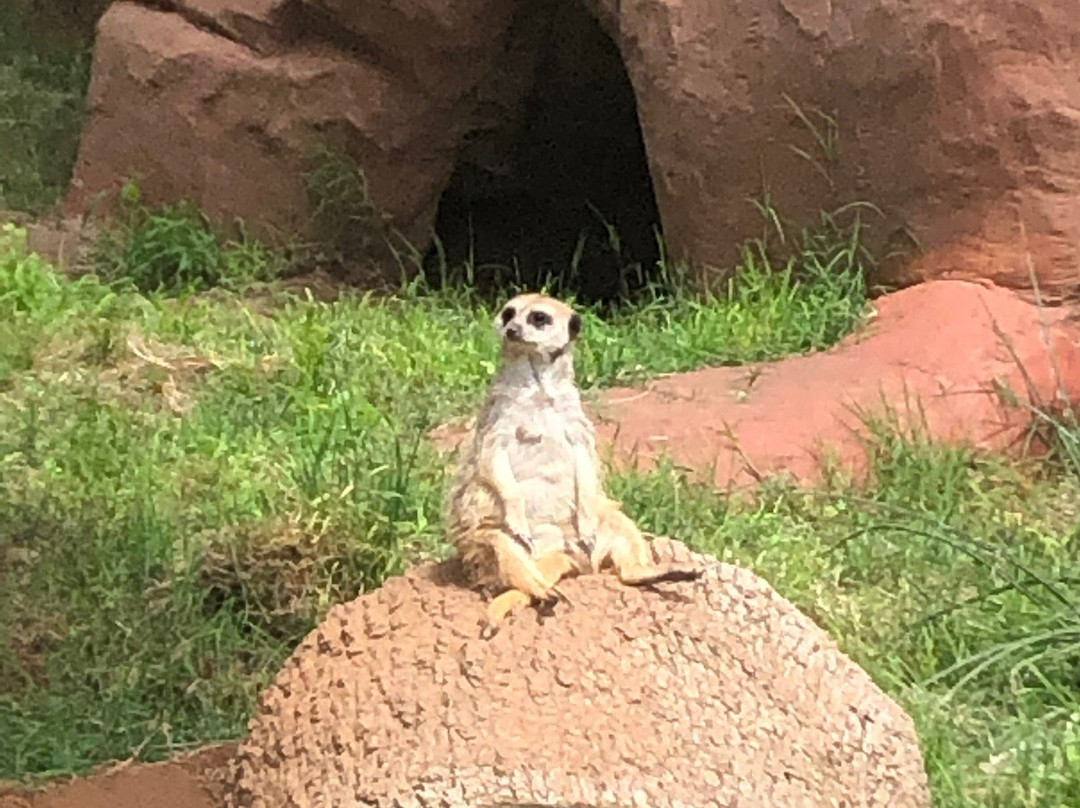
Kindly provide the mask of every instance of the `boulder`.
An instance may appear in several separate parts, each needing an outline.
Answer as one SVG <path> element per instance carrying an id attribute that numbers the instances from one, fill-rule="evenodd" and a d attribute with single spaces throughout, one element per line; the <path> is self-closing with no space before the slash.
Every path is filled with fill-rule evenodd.
<path id="1" fill-rule="evenodd" d="M 858 201 L 875 203 L 885 216 L 863 215 L 872 227 L 870 245 L 888 257 L 876 281 L 897 286 L 934 278 L 985 279 L 1016 289 L 1032 289 L 1032 272 L 1048 299 L 1075 298 L 1080 286 L 1080 20 L 1074 1 L 944 0 L 935 3 L 906 0 L 747 0 L 719 3 L 709 0 L 589 0 L 620 47 L 633 84 L 666 237 L 673 254 L 720 267 L 733 265 L 740 242 L 760 231 L 762 217 L 747 201 L 766 192 L 781 213 L 807 225 L 822 211 Z"/>
<path id="2" fill-rule="evenodd" d="M 516 4 L 504 0 L 336 0 L 301 0 L 304 7 L 323 21 L 321 36 L 351 43 L 358 59 L 382 66 L 386 70 L 407 79 L 430 98 L 433 106 L 448 105 L 458 124 L 472 112 L 474 105 L 465 97 L 490 71 L 512 21 Z"/>
<path id="3" fill-rule="evenodd" d="M 126 2 L 114 3 L 99 22 L 88 105 L 90 113 L 67 201 L 68 212 L 111 209 L 117 189 L 129 178 L 139 179 L 144 199 L 152 203 L 191 199 L 217 220 L 244 219 L 250 232 L 278 243 L 313 232 L 304 178 L 320 145 L 343 149 L 364 170 L 370 202 L 410 241 L 423 242 L 428 236 L 441 191 L 450 178 L 466 115 L 455 104 L 464 82 L 459 76 L 438 86 L 421 81 L 411 68 L 355 56 L 353 33 L 322 17 L 324 10 L 287 15 L 270 0 L 253 5 L 236 0 L 181 0 L 173 13 Z M 278 40 L 270 34 L 275 20 L 289 19 Z M 371 32 L 384 47 L 387 31 Z"/>
<path id="4" fill-rule="evenodd" d="M 452 564 L 423 566 L 335 609 L 299 646 L 262 697 L 225 785 L 228 808 L 533 805 L 646 806 L 826 806 L 920 808 L 931 805 L 919 746 L 911 719 L 809 619 L 751 572 L 690 554 L 677 540 L 656 539 L 656 558 L 695 559 L 710 569 L 700 582 L 645 590 L 623 587 L 609 574 L 564 581 L 567 603 L 543 619 L 533 610 L 520 611 L 490 640 L 479 639 L 482 598 L 456 584 Z"/>
<path id="5" fill-rule="evenodd" d="M 192 23 L 215 34 L 234 41 L 260 52 L 273 52 L 285 44 L 286 32 L 296 21 L 294 0 L 171 0 L 162 4 L 175 10 Z"/>

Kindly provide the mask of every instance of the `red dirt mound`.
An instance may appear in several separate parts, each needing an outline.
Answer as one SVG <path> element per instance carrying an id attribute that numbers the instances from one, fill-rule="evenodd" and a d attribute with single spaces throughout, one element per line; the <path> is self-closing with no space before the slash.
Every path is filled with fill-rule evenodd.
<path id="1" fill-rule="evenodd" d="M 649 468 L 661 454 L 696 470 L 707 469 L 721 489 L 751 485 L 768 473 L 785 472 L 810 483 L 819 476 L 826 449 L 846 467 L 858 469 L 864 459 L 860 436 L 867 433 L 861 417 L 892 414 L 898 423 L 944 441 L 998 450 L 1016 449 L 1033 422 L 1029 402 L 1046 406 L 1080 399 L 1080 325 L 1069 308 L 1038 308 L 1003 288 L 963 281 L 934 281 L 884 296 L 875 301 L 876 318 L 867 326 L 828 351 L 749 366 L 713 368 L 663 378 L 638 389 L 611 389 L 600 399 L 597 428 L 604 440 L 614 442 L 616 464 Z"/>
<path id="2" fill-rule="evenodd" d="M 207 747 L 189 755 L 158 763 L 106 768 L 85 778 L 77 778 L 68 782 L 53 784 L 41 791 L 32 792 L 0 786 L 0 808 L 216 808 L 220 803 L 217 776 L 235 752 L 234 744 Z"/>

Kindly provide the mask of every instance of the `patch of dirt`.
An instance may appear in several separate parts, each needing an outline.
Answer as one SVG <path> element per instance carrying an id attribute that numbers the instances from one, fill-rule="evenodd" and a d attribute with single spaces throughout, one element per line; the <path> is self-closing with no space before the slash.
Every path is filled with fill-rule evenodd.
<path id="1" fill-rule="evenodd" d="M 143 408 L 149 402 L 178 416 L 186 414 L 195 405 L 195 391 L 203 376 L 222 367 L 224 361 L 203 355 L 183 346 L 164 343 L 132 330 L 122 337 L 105 330 L 92 337 L 72 343 L 63 342 L 46 348 L 36 364 L 39 370 L 72 383 L 80 383 L 91 377 L 120 400 L 134 408 Z"/>
<path id="2" fill-rule="evenodd" d="M 328 268 L 320 266 L 314 269 L 280 277 L 271 284 L 259 284 L 245 291 L 243 299 L 244 305 L 257 313 L 268 316 L 273 316 L 281 305 L 288 297 L 293 296 L 302 299 L 310 298 L 321 303 L 332 303 L 338 300 L 346 288 L 342 278 L 335 276 Z"/>
<path id="3" fill-rule="evenodd" d="M 82 217 L 43 216 L 35 219 L 11 220 L 27 228 L 27 248 L 29 252 L 36 253 L 49 263 L 74 278 L 85 272 L 90 262 L 90 257 L 101 234 L 100 226 Z"/>
<path id="4" fill-rule="evenodd" d="M 1035 419 L 1032 406 L 1049 411 L 1080 400 L 1080 328 L 1073 310 L 1040 308 L 997 286 L 963 281 L 933 281 L 881 297 L 874 303 L 877 315 L 869 326 L 825 352 L 740 368 L 711 368 L 657 380 L 641 389 L 612 389 L 601 399 L 599 433 L 614 446 L 616 465 L 648 468 L 665 454 L 696 471 L 705 470 L 719 488 L 730 489 L 753 485 L 766 476 L 782 472 L 808 484 L 817 482 L 829 459 L 857 473 L 864 469 L 867 418 L 948 443 L 1000 451 L 1046 450 L 1042 441 L 1028 442 Z"/>
<path id="5" fill-rule="evenodd" d="M 356 579 L 342 572 L 362 565 L 363 548 L 357 546 L 354 535 L 347 531 L 319 528 L 297 512 L 262 522 L 232 525 L 203 533 L 198 538 L 203 550 L 200 555 L 198 581 L 200 588 L 209 593 L 212 610 L 217 609 L 230 598 L 242 603 L 248 623 L 276 638 L 294 637 L 325 611 L 325 604 L 348 601 L 357 595 L 356 588 L 345 588 L 344 581 Z"/>
<path id="6" fill-rule="evenodd" d="M 235 752 L 235 744 L 222 744 L 208 747 L 161 763 L 131 765 L 121 764 L 103 768 L 86 777 L 49 785 L 41 790 L 30 790 L 0 783 L 0 808 L 218 808 L 222 798 L 222 778 L 227 764 Z"/>

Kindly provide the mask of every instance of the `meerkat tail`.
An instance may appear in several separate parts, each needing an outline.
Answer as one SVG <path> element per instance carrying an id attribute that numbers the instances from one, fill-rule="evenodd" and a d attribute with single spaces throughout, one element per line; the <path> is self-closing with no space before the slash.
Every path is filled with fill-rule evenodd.
<path id="1" fill-rule="evenodd" d="M 687 582 L 699 580 L 705 573 L 704 568 L 694 567 L 671 567 L 667 568 L 659 568 L 635 570 L 618 576 L 621 583 L 630 586 L 647 586 L 658 583 L 667 582 Z"/>

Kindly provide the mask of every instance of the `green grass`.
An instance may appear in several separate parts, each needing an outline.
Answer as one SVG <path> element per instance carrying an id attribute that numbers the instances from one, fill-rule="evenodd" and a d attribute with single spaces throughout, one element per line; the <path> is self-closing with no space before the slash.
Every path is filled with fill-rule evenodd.
<path id="1" fill-rule="evenodd" d="M 0 210 L 7 209 L 40 212 L 52 206 L 65 190 L 76 158 L 84 111 L 84 99 L 89 80 L 91 55 L 89 47 L 68 45 L 45 48 L 39 31 L 31 35 L 19 10 L 13 7 L 0 8 Z"/>
<path id="2" fill-rule="evenodd" d="M 411 562 L 445 554 L 439 517 L 446 463 L 423 438 L 426 429 L 473 408 L 494 367 L 493 303 L 461 291 L 409 288 L 393 296 L 347 294 L 332 304 L 292 297 L 261 283 L 257 245 L 242 270 L 193 284 L 157 283 L 183 261 L 234 249 L 199 238 L 173 238 L 177 215 L 148 217 L 113 241 L 105 276 L 68 280 L 25 251 L 13 227 L 0 234 L 0 480 L 0 615 L 0 778 L 78 771 L 134 751 L 151 760 L 177 749 L 241 734 L 255 697 L 293 647 L 333 602 L 366 590 Z M 871 481 L 858 485 L 837 477 L 816 493 L 771 486 L 756 505 L 735 503 L 669 469 L 612 479 L 616 494 L 643 526 L 757 571 L 828 630 L 916 718 L 938 806 L 1063 806 L 1080 803 L 1080 560 L 1076 470 L 1038 471 L 882 431 L 876 438 Z M 752 243 L 728 290 L 698 300 L 672 286 L 614 311 L 589 310 L 579 357 L 580 379 L 589 390 L 693 366 L 769 359 L 828 346 L 857 326 L 867 303 L 860 254 L 852 242 L 805 233 L 786 260 Z M 153 269 L 147 254 L 171 256 L 165 270 Z M 140 239 L 162 249 L 135 251 Z"/>
<path id="3" fill-rule="evenodd" d="M 1080 535 L 1075 516 L 1080 497 L 1075 474 L 1065 474 L 1033 483 L 1028 471 L 995 459 L 908 438 L 896 438 L 873 458 L 871 481 L 859 487 L 836 480 L 824 490 L 801 492 L 776 486 L 754 507 L 735 507 L 674 472 L 618 478 L 615 492 L 651 531 L 680 536 L 698 549 L 754 569 L 828 631 L 916 720 L 936 806 L 1063 808 L 1080 803 Z"/>
<path id="4" fill-rule="evenodd" d="M 128 282 L 141 293 L 193 294 L 217 287 L 236 291 L 257 282 L 270 281 L 287 269 L 287 259 L 244 234 L 238 239 L 224 239 L 212 221 L 194 205 L 185 201 L 153 210 L 142 204 L 140 189 L 136 183 L 127 182 L 120 193 L 120 209 L 95 246 L 92 262 L 95 273 L 105 282 Z"/>
<path id="5" fill-rule="evenodd" d="M 861 243 L 862 228 L 858 221 L 841 228 L 831 217 L 823 216 L 818 230 L 805 230 L 795 245 L 772 245 L 767 238 L 753 239 L 743 247 L 743 260 L 722 289 L 695 295 L 687 292 L 687 268 L 661 262 L 656 280 L 627 304 L 606 309 L 591 306 L 585 317 L 588 340 L 578 352 L 578 376 L 583 386 L 603 386 L 634 381 L 659 373 L 683 371 L 706 365 L 742 364 L 827 348 L 855 329 L 867 312 L 866 268 L 869 260 Z"/>

